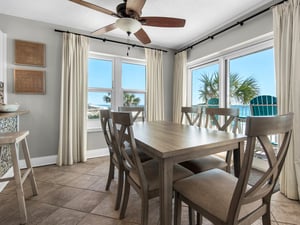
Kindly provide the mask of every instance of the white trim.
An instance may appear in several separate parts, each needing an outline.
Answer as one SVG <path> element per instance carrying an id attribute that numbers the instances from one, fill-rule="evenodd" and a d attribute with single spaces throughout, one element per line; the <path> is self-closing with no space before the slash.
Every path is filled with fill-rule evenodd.
<path id="1" fill-rule="evenodd" d="M 87 159 L 89 159 L 99 157 L 107 156 L 109 155 L 109 151 L 108 148 L 100 148 L 102 149 L 88 150 L 87 153 Z"/>
<path id="2" fill-rule="evenodd" d="M 31 158 L 31 161 L 32 167 L 36 167 L 50 165 L 56 164 L 57 160 L 57 155 L 53 155 L 49 156 L 39 157 Z M 25 160 L 23 159 L 21 160 L 19 160 L 19 166 L 21 169 L 26 168 Z"/>

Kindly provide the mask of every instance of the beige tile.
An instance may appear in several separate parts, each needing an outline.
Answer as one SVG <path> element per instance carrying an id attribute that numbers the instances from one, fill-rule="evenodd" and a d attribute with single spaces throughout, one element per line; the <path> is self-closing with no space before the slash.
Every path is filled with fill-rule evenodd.
<path id="1" fill-rule="evenodd" d="M 86 213 L 81 212 L 69 209 L 61 208 L 60 208 L 53 213 L 39 224 L 40 225 L 74 225 L 79 223 L 86 215 Z"/>
<path id="2" fill-rule="evenodd" d="M 105 194 L 98 192 L 86 190 L 84 190 L 77 196 L 66 204 L 65 203 L 64 207 L 73 209 L 84 212 L 91 212 L 96 206 L 102 202 L 105 197 Z"/>
<path id="3" fill-rule="evenodd" d="M 275 218 L 276 221 L 281 223 L 300 224 L 300 206 L 299 202 L 289 202 L 289 203 L 278 201 L 272 201 L 271 208 L 272 213 Z"/>
<path id="4" fill-rule="evenodd" d="M 110 187 L 108 191 L 105 190 L 106 187 L 107 177 L 98 177 L 98 179 L 95 183 L 91 184 L 88 188 L 90 190 L 98 191 L 102 192 L 115 193 L 117 192 L 117 179 L 113 179 L 111 182 L 111 183 Z"/>
<path id="5" fill-rule="evenodd" d="M 99 179 L 99 177 L 91 175 L 82 174 L 82 175 L 77 176 L 76 179 L 71 180 L 71 181 L 66 183 L 67 186 L 78 188 L 86 189 L 93 184 Z"/>
<path id="6" fill-rule="evenodd" d="M 63 186 L 52 183 L 41 181 L 37 181 L 38 194 L 37 196 L 33 196 L 32 189 L 29 180 L 25 182 L 24 190 L 25 194 L 25 198 L 28 199 L 34 200 L 38 200 L 46 196 L 51 192 L 56 190 L 62 187 Z"/>
<path id="7" fill-rule="evenodd" d="M 108 217 L 116 219 L 120 218 L 119 217 L 119 211 L 114 210 L 115 198 L 116 197 L 112 194 L 107 193 L 107 194 L 103 200 L 103 201 L 94 208 L 91 213 L 94 214 Z"/>
<path id="8" fill-rule="evenodd" d="M 78 163 L 70 166 L 62 166 L 61 169 L 66 172 L 70 172 L 80 174 L 89 174 L 87 173 L 95 168 L 96 167 L 92 164 L 82 163 Z"/>
<path id="9" fill-rule="evenodd" d="M 0 222 L 6 220 L 11 217 L 14 217 L 14 215 L 19 213 L 18 208 L 17 198 L 16 195 L 14 195 L 0 194 Z"/>
<path id="10" fill-rule="evenodd" d="M 77 225 L 119 225 L 119 220 L 109 218 L 102 216 L 95 215 L 91 214 L 89 214 Z"/>
<path id="11" fill-rule="evenodd" d="M 77 189 L 75 188 L 62 186 L 62 187 L 55 190 L 49 193 L 48 196 L 46 196 L 40 200 L 40 201 L 57 206 L 62 206 L 66 204 L 80 194 L 82 191 L 81 189 Z"/>
<path id="12" fill-rule="evenodd" d="M 36 201 L 31 201 L 27 203 L 27 207 L 28 221 L 29 224 L 38 224 L 41 222 L 49 216 L 55 211 L 59 208 L 58 207 L 44 203 L 40 203 Z"/>

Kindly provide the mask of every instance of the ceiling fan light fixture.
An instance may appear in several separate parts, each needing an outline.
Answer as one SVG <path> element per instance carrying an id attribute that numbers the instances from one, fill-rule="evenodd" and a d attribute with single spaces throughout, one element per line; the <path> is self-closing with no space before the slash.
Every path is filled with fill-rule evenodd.
<path id="1" fill-rule="evenodd" d="M 116 22 L 116 26 L 127 33 L 134 33 L 141 29 L 141 23 L 138 21 L 134 19 L 130 18 L 119 18 Z"/>

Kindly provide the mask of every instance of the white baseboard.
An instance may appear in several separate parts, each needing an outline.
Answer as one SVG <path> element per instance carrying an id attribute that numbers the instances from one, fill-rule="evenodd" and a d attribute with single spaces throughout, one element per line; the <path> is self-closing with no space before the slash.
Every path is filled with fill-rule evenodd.
<path id="1" fill-rule="evenodd" d="M 102 149 L 88 150 L 87 153 L 87 159 L 95 158 L 98 157 L 107 156 L 109 155 L 109 151 L 108 148 L 100 148 Z"/>
<path id="2" fill-rule="evenodd" d="M 57 160 L 57 155 L 50 155 L 52 156 L 47 156 L 31 158 L 31 163 L 33 167 L 36 167 L 50 165 L 56 164 Z M 108 148 L 102 148 L 100 149 L 88 150 L 87 153 L 87 159 L 88 159 L 105 156 L 109 155 L 109 153 Z M 13 176 L 13 169 L 11 168 L 1 177 L 4 178 Z M 21 169 L 26 167 L 25 160 L 23 159 L 21 160 L 19 160 L 19 165 Z M 1 182 L 0 185 L 0 193 L 8 183 L 9 181 L 5 182 Z"/>

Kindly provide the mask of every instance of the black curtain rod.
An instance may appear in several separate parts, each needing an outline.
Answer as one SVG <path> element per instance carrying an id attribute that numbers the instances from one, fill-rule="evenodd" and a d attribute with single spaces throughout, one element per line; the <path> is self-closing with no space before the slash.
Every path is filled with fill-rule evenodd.
<path id="1" fill-rule="evenodd" d="M 243 26 L 245 22 L 253 18 L 266 12 L 272 8 L 273 7 L 283 3 L 284 2 L 289 0 L 283 0 L 270 6 L 265 9 L 262 10 L 246 18 L 231 25 L 221 30 L 216 32 L 211 35 L 208 36 L 203 39 L 202 39 L 191 45 L 175 53 L 176 56 L 176 54 L 186 50 L 191 49 L 195 46 L 205 41 L 214 39 L 214 37 L 235 27 L 236 26 L 241 25 L 239 26 Z"/>
<path id="2" fill-rule="evenodd" d="M 104 38 L 96 37 L 84 34 L 77 33 L 68 31 L 65 31 L 56 29 L 53 31 L 62 33 L 66 32 L 64 33 L 70 33 L 74 34 L 79 35 L 93 39 L 100 40 L 102 40 L 104 42 L 109 42 L 125 45 L 133 47 L 144 48 L 155 50 L 158 50 L 164 52 L 168 52 L 167 50 L 155 48 L 145 46 L 134 44 L 132 44 L 124 42 L 112 40 Z"/>

